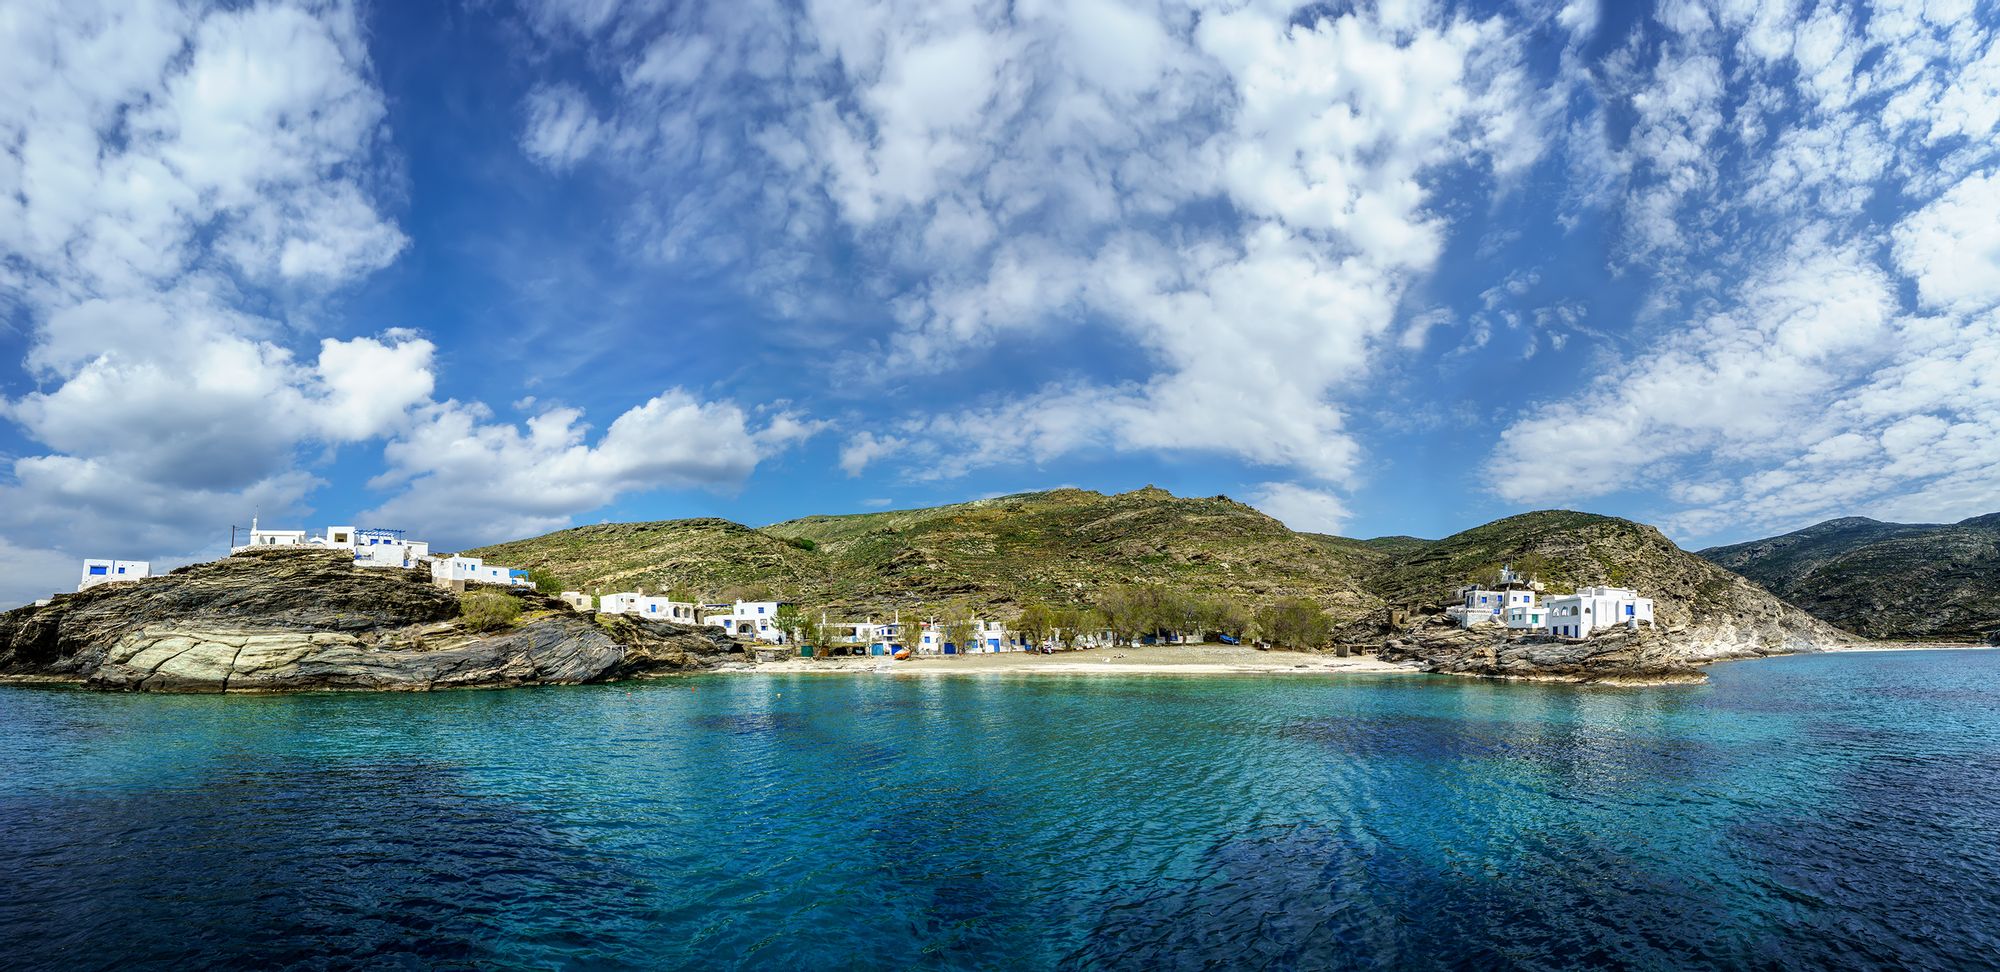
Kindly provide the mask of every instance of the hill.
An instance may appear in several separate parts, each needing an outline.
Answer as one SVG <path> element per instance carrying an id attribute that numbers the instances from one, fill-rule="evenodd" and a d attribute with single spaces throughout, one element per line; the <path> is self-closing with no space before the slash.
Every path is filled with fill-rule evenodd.
<path id="1" fill-rule="evenodd" d="M 1747 580 L 1679 548 L 1654 527 L 1618 518 L 1571 511 L 1539 511 L 1509 517 L 1418 546 L 1397 540 L 1394 554 L 1370 583 L 1388 613 L 1346 633 L 1357 640 L 1388 634 L 1407 653 L 1442 661 L 1449 654 L 1462 670 L 1508 675 L 1507 649 L 1515 652 L 1518 667 L 1548 669 L 1578 662 L 1606 647 L 1643 656 L 1623 660 L 1637 668 L 1798 651 L 1849 639 Z M 1601 584 L 1635 589 L 1654 600 L 1657 626 L 1635 638 L 1593 639 L 1584 645 L 1510 644 L 1485 661 L 1472 656 L 1492 645 L 1449 628 L 1441 615 L 1453 586 L 1507 563 L 1536 578 L 1552 593 Z"/>
<path id="2" fill-rule="evenodd" d="M 1831 520 L 1780 536 L 1702 550 L 1700 556 L 1754 580 L 1807 611 L 1846 630 L 1874 638 L 2000 642 L 2000 512 L 1948 524 L 1902 524 L 1857 517 Z"/>
<path id="3" fill-rule="evenodd" d="M 1088 603 L 1105 585 L 1159 582 L 1185 591 L 1263 601 L 1289 596 L 1312 596 L 1340 617 L 1358 617 L 1380 605 L 1357 578 L 1356 560 L 1227 497 L 1182 498 L 1152 487 L 1114 495 L 1069 488 L 916 510 L 800 518 L 756 530 L 716 519 L 582 527 L 468 552 L 500 563 L 552 571 L 568 588 L 608 592 L 642 586 L 651 591 L 682 590 L 707 598 L 752 590 L 841 612 L 869 614 L 958 599 L 1004 615 L 1033 600 Z"/>
<path id="4" fill-rule="evenodd" d="M 1298 532 L 1228 497 L 1184 498 L 1150 487 L 1116 495 L 1073 489 L 1016 495 L 925 509 L 796 519 L 755 530 L 715 519 L 593 526 L 471 551 L 510 566 L 549 569 L 570 588 L 606 592 L 638 586 L 718 597 L 730 591 L 763 593 L 842 615 L 869 615 L 956 600 L 1007 619 L 1030 601 L 1088 605 L 1112 584 L 1159 583 L 1188 594 L 1227 598 L 1252 608 L 1295 596 L 1311 597 L 1325 607 L 1344 644 L 1427 661 L 1439 670 L 1501 675 L 1556 671 L 1574 678 L 1595 670 L 1634 680 L 1693 677 L 1690 662 L 1799 650 L 1848 637 L 1727 570 L 1680 549 L 1652 527 L 1620 519 L 1566 511 L 1544 511 L 1506 518 L 1438 540 L 1399 536 L 1362 540 Z M 1505 562 L 1535 573 L 1553 593 L 1597 583 L 1636 588 L 1656 601 L 1657 628 L 1574 646 L 1549 639 L 1451 629 L 1442 612 L 1453 588 Z"/>

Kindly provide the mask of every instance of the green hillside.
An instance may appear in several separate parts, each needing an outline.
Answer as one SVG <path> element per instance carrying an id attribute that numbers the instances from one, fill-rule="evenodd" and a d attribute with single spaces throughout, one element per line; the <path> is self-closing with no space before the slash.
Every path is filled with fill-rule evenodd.
<path id="1" fill-rule="evenodd" d="M 1357 579 L 1357 560 L 1226 497 L 1182 498 L 1151 488 L 1114 495 L 1071 489 L 1017 495 L 926 509 L 797 519 L 755 530 L 713 519 L 582 527 L 469 552 L 502 564 L 551 570 L 568 588 L 585 590 L 682 589 L 709 597 L 751 589 L 837 611 L 868 613 L 957 599 L 1006 615 L 1028 601 L 1088 604 L 1107 585 L 1163 582 L 1187 593 L 1224 595 L 1257 603 L 1289 596 L 1311 596 L 1341 617 L 1359 616 L 1378 605 Z"/>
<path id="2" fill-rule="evenodd" d="M 956 601 L 1007 618 L 1028 602 L 1090 605 L 1114 584 L 1161 584 L 1187 595 L 1218 597 L 1252 608 L 1297 595 L 1315 599 L 1351 637 L 1393 629 L 1391 607 L 1402 621 L 1439 616 L 1453 588 L 1506 562 L 1536 575 L 1552 594 L 1597 582 L 1636 588 L 1655 599 L 1661 627 L 1730 642 L 1747 632 L 1757 639 L 1789 642 L 1839 635 L 1744 579 L 1677 548 L 1655 529 L 1631 521 L 1568 511 L 1542 511 L 1502 519 L 1436 541 L 1400 536 L 1363 540 L 1294 532 L 1272 518 L 1226 497 L 1184 498 L 1152 487 L 1114 495 L 1066 488 L 924 509 L 803 518 L 756 529 L 714 519 L 588 526 L 472 551 L 500 564 L 550 570 L 571 590 L 678 590 L 704 598 L 767 596 L 793 600 L 840 615 L 866 615 Z"/>

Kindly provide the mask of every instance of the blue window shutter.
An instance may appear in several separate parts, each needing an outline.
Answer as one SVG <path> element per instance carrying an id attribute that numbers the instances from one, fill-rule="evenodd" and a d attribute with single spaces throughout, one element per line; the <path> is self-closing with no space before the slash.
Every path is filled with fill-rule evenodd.
<path id="1" fill-rule="evenodd" d="M 107 568 L 100 565 L 94 565 L 89 568 L 89 573 L 93 575 L 104 575 L 108 573 Z"/>

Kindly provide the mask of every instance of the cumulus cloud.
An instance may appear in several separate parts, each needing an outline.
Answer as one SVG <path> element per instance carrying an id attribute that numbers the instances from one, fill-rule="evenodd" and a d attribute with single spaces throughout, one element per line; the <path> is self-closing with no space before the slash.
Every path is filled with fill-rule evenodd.
<path id="1" fill-rule="evenodd" d="M 1965 179 L 1898 224 L 1893 231 L 1895 260 L 1914 281 L 1926 307 L 1971 313 L 2000 302 L 2000 174 L 1987 173 Z"/>
<path id="2" fill-rule="evenodd" d="M 645 196 L 635 223 L 656 230 L 654 253 L 669 259 L 713 259 L 718 248 L 688 242 L 704 226 L 710 237 L 758 233 L 752 247 L 785 295 L 829 241 L 856 244 L 878 274 L 864 285 L 893 294 L 894 328 L 839 368 L 889 381 L 913 370 L 950 375 L 1004 340 L 1110 326 L 1149 378 L 1104 388 L 1059 379 L 945 415 L 909 414 L 881 434 L 909 442 L 899 454 L 971 456 L 933 469 L 1040 460 L 1080 449 L 1219 452 L 1287 468 L 1332 484 L 1348 481 L 1357 452 L 1342 407 L 1374 356 L 1398 343 L 1391 333 L 1402 295 L 1437 263 L 1449 223 L 1432 205 L 1438 179 L 1506 181 L 1541 157 L 1544 122 L 1519 36 L 1502 17 L 1477 18 L 1418 3 L 1343 12 L 1122 2 L 866 5 L 808 2 L 803 20 L 762 4 L 665 16 L 548 5 L 535 16 L 560 43 L 580 32 L 606 41 L 593 49 L 623 94 L 599 143 Z M 879 458 L 862 439 L 842 457 L 850 474 Z M 744 227 L 743 212 L 766 214 L 762 229 Z M 531 130 L 553 114 L 531 106 Z M 685 87 L 698 62 L 704 83 Z"/>
<path id="3" fill-rule="evenodd" d="M 1986 143 L 2000 121 L 1986 93 L 1997 76 L 1993 32 L 1963 3 L 1883 3 L 1863 19 L 1841 6 L 1721 5 L 1673 1 L 1659 5 L 1645 45 L 1638 35 L 1586 82 L 1598 104 L 1629 97 L 1637 120 L 1622 145 L 1603 151 L 1606 115 L 1595 110 L 1570 145 L 1573 164 L 1618 190 L 1578 199 L 1582 207 L 1609 205 L 1627 240 L 1616 260 L 1653 281 L 1639 329 L 1578 393 L 1533 405 L 1508 425 L 1485 473 L 1496 494 L 1515 502 L 1577 502 L 1630 490 L 1662 497 L 1656 516 L 1692 538 L 1794 527 L 1822 517 L 1855 513 L 1950 520 L 2000 507 L 2000 459 L 1972 444 L 2000 440 L 1985 362 L 2000 354 L 1993 327 L 2000 248 L 1992 217 L 2000 199 Z"/>
<path id="4" fill-rule="evenodd" d="M 1350 512 L 1343 501 L 1332 493 L 1291 483 L 1273 482 L 1260 485 L 1252 494 L 1251 505 L 1284 523 L 1293 530 L 1337 535 L 1347 522 Z"/>
<path id="5" fill-rule="evenodd" d="M 357 11 L 349 3 L 277 0 L 241 5 L 26 0 L 0 22 L 0 300 L 29 336 L 24 364 L 35 387 L 0 400 L 0 414 L 35 444 L 0 476 L 0 595 L 19 599 L 65 586 L 72 572 L 52 568 L 80 556 L 119 556 L 173 562 L 225 552 L 229 525 L 258 508 L 266 517 L 299 516 L 321 480 L 310 470 L 337 446 L 386 441 L 391 461 L 384 488 L 407 488 L 382 509 L 437 514 L 439 529 L 558 521 L 637 488 L 730 487 L 763 458 L 817 431 L 818 425 L 781 409 L 752 426 L 742 409 L 671 392 L 620 415 L 593 448 L 575 411 L 541 414 L 525 436 L 474 405 L 435 401 L 437 347 L 413 330 L 325 336 L 270 309 L 306 305 L 391 263 L 408 244 L 379 199 L 388 134 Z M 552 163 L 569 164 L 589 151 L 592 128 L 574 92 L 552 90 L 542 144 Z M 569 478 L 562 486 L 530 488 L 552 469 Z M 492 506 L 483 513 L 466 505 L 473 490 Z M 491 488 L 503 470 L 514 488 Z"/>
<path id="6" fill-rule="evenodd" d="M 606 505 L 628 491 L 661 488 L 698 488 L 725 491 L 739 486 L 765 457 L 812 434 L 818 427 L 786 412 L 769 417 L 760 425 L 734 403 L 701 401 L 685 390 L 672 389 L 620 415 L 593 444 L 579 410 L 564 407 L 542 412 L 521 426 L 494 422 L 484 406 L 449 401 L 425 407 L 412 428 L 384 447 L 388 470 L 370 484 L 377 489 L 400 489 L 395 497 L 366 515 L 380 520 L 423 524 L 441 544 L 462 545 L 537 533 L 567 525 L 572 515 Z"/>

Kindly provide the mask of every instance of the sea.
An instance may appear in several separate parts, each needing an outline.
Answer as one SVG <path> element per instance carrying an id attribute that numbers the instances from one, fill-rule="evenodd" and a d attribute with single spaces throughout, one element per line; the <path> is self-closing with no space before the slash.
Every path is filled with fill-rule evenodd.
<path id="1" fill-rule="evenodd" d="M 214 697 L 104 694 L 56 688 L 0 688 L 0 968 L 571 968 L 2000 969 L 2000 651 L 1935 651 L 1798 656 L 1714 666 L 1708 685 L 1617 689 L 1416 676 L 709 676 L 613 685 L 440 693 Z"/>

